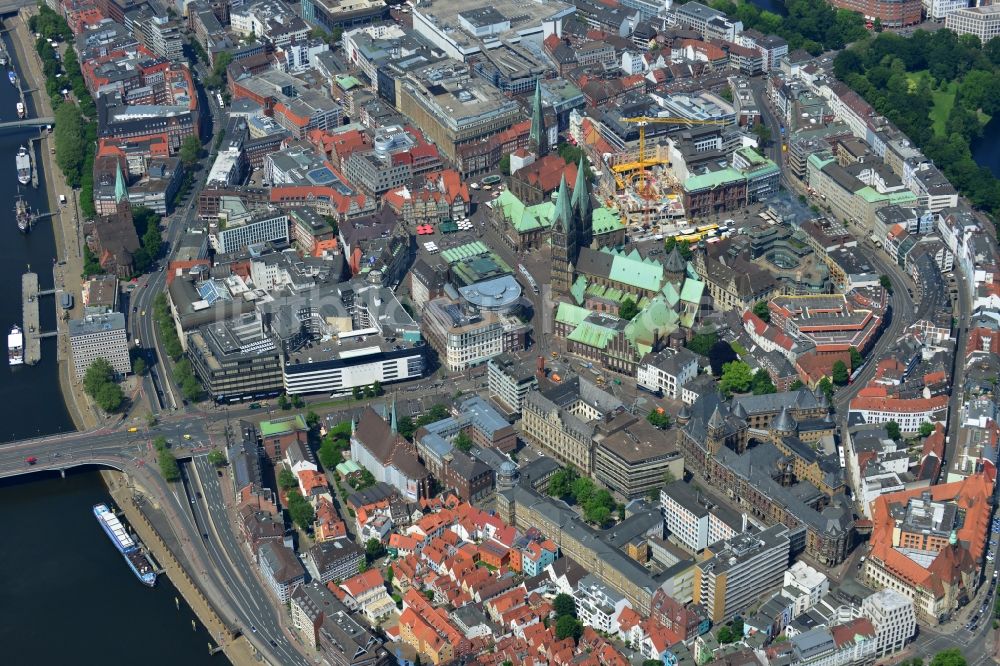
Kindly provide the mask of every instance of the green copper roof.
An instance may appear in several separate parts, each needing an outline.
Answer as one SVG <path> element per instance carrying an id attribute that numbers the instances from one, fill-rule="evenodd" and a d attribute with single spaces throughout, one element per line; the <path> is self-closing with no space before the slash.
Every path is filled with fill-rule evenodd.
<path id="1" fill-rule="evenodd" d="M 263 437 L 275 436 L 300 431 L 309 430 L 305 420 L 302 414 L 296 414 L 296 415 L 273 420 L 267 420 L 261 421 L 259 426 L 260 432 Z"/>
<path id="2" fill-rule="evenodd" d="M 608 233 L 613 233 L 622 227 L 617 209 L 610 209 L 606 207 L 601 207 L 594 210 L 592 216 L 592 231 L 595 236 Z"/>
<path id="3" fill-rule="evenodd" d="M 661 298 L 655 298 L 641 311 L 635 317 L 625 328 L 625 336 L 642 355 L 652 350 L 655 336 L 664 337 L 678 328 L 678 314 Z"/>
<path id="4" fill-rule="evenodd" d="M 680 294 L 675 284 L 671 282 L 667 282 L 662 289 L 660 293 L 668 305 L 672 307 L 680 300 Z"/>
<path id="5" fill-rule="evenodd" d="M 589 188 L 586 175 L 586 163 L 587 159 L 584 154 L 578 163 L 578 170 L 572 196 L 572 208 L 578 213 L 580 220 L 585 222 L 592 213 L 592 207 Z"/>
<path id="6" fill-rule="evenodd" d="M 519 234 L 539 229 L 548 229 L 551 225 L 555 206 L 550 200 L 531 206 L 526 206 L 514 195 L 506 188 L 494 202 L 494 206 L 500 208 L 504 216 Z"/>
<path id="7" fill-rule="evenodd" d="M 441 253 L 442 256 L 449 264 L 491 252 L 485 244 L 480 241 L 475 241 L 470 243 L 446 250 Z"/>
<path id="8" fill-rule="evenodd" d="M 342 90 L 347 91 L 362 84 L 358 79 L 353 76 L 347 75 L 340 75 L 335 77 L 337 84 Z"/>
<path id="9" fill-rule="evenodd" d="M 584 303 L 584 298 L 587 291 L 587 283 L 586 279 L 583 275 L 579 275 L 569 291 L 578 305 Z"/>
<path id="10" fill-rule="evenodd" d="M 835 160 L 832 156 L 824 157 L 819 153 L 812 153 L 806 160 L 818 170 L 820 170 L 829 164 L 835 162 Z"/>
<path id="11" fill-rule="evenodd" d="M 880 193 L 871 187 L 865 187 L 855 192 L 855 195 L 860 197 L 868 203 L 874 203 L 882 201 L 888 201 L 892 205 L 912 202 L 916 201 L 916 196 L 908 190 L 899 191 L 890 193 Z"/>
<path id="12" fill-rule="evenodd" d="M 568 190 L 564 173 L 561 177 L 559 189 L 555 201 L 555 209 L 552 220 L 553 227 L 560 222 L 565 230 L 569 230 L 573 228 L 573 216 L 571 202 L 571 197 Z"/>
<path id="13" fill-rule="evenodd" d="M 690 303 L 700 303 L 704 291 L 705 285 L 702 281 L 689 278 L 684 281 L 680 296 L 680 300 Z"/>
<path id="14" fill-rule="evenodd" d="M 640 257 L 637 251 L 633 250 L 629 255 L 617 254 L 612 263 L 609 279 L 613 281 L 617 281 L 639 289 L 654 291 L 659 290 L 664 278 L 664 271 L 662 265 L 656 262 L 647 262 Z"/>
<path id="15" fill-rule="evenodd" d="M 616 336 L 616 331 L 590 322 L 584 321 L 574 329 L 567 339 L 588 346 L 600 349 L 604 349 L 612 339 Z"/>
<path id="16" fill-rule="evenodd" d="M 531 123 L 529 137 L 539 148 L 543 148 L 545 138 L 544 117 L 543 119 L 540 79 L 536 80 L 536 86 L 533 98 Z"/>
<path id="17" fill-rule="evenodd" d="M 116 203 L 120 203 L 124 201 L 128 201 L 128 193 L 123 174 L 119 164 L 116 166 L 115 199 Z"/>
<path id="18" fill-rule="evenodd" d="M 732 182 L 745 180 L 745 175 L 731 167 L 727 167 L 718 171 L 692 176 L 685 180 L 683 186 L 686 191 L 691 192 L 712 189 Z"/>
<path id="19" fill-rule="evenodd" d="M 557 322 L 563 323 L 572 326 L 578 326 L 591 313 L 588 309 L 565 302 L 560 302 L 555 317 Z"/>

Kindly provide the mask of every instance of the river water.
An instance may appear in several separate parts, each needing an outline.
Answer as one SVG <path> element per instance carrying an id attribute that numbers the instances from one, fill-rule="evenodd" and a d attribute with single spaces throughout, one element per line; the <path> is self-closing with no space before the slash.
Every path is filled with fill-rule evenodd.
<path id="1" fill-rule="evenodd" d="M 54 474 L 38 474 L 0 482 L 0 522 L 4 527 L 0 557 L 0 603 L 4 619 L 0 624 L 0 661 L 5 664 L 119 664 L 170 665 L 227 664 L 225 656 L 209 657 L 207 647 L 210 637 L 200 624 L 192 631 L 193 614 L 181 599 L 179 611 L 175 606 L 176 591 L 164 575 L 153 590 L 142 586 L 97 523 L 90 510 L 94 504 L 111 500 L 95 469 L 68 474 L 65 480 Z M 0 340 L 14 323 L 21 324 L 20 277 L 28 265 L 39 274 L 42 289 L 52 286 L 51 267 L 56 252 L 51 220 L 39 221 L 29 235 L 19 233 L 12 213 L 19 190 L 14 157 L 18 148 L 36 134 L 34 130 L 0 135 Z M 74 429 L 59 388 L 55 340 L 42 340 L 42 360 L 37 366 L 12 368 L 0 361 L 0 442 Z M 0 73 L 0 122 L 16 120 L 17 92 Z M 44 190 L 29 187 L 19 188 L 34 210 L 44 212 L 49 208 Z M 42 297 L 41 328 L 50 331 L 56 326 L 54 297 Z M 6 34 L 2 37 L 10 52 L 10 41 Z M 29 101 L 29 114 L 36 115 Z"/>
<path id="2" fill-rule="evenodd" d="M 983 137 L 975 142 L 972 147 L 972 154 L 975 161 L 981 166 L 988 168 L 993 173 L 994 177 L 1000 178 L 1000 113 L 991 119 L 984 129 Z"/>

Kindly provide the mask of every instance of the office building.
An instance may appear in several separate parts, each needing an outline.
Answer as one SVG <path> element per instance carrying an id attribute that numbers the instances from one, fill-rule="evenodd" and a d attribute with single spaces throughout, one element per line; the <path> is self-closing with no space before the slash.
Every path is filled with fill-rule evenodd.
<path id="1" fill-rule="evenodd" d="M 212 230 L 211 242 L 217 253 L 235 253 L 245 250 L 248 246 L 272 242 L 288 243 L 290 241 L 288 216 L 284 211 L 274 208 L 268 210 L 248 211 L 240 207 L 239 210 L 220 210 L 218 223 L 210 226 Z"/>
<path id="2" fill-rule="evenodd" d="M 782 525 L 776 525 L 756 534 L 745 533 L 735 536 L 710 550 L 710 557 L 698 563 L 695 573 L 694 602 L 702 604 L 706 609 L 713 623 L 722 623 L 743 612 L 766 592 L 781 585 L 785 571 L 788 567 L 790 552 L 788 529 Z"/>
<path id="3" fill-rule="evenodd" d="M 905 596 L 891 589 L 881 589 L 862 600 L 861 611 L 872 623 L 875 629 L 877 642 L 876 657 L 881 658 L 903 649 L 916 634 L 917 626 L 913 601 Z"/>
<path id="4" fill-rule="evenodd" d="M 267 584 L 278 599 L 283 604 L 288 602 L 294 589 L 305 582 L 305 571 L 295 554 L 291 549 L 279 542 L 271 541 L 264 541 L 257 551 L 258 563 L 262 576 Z"/>
<path id="5" fill-rule="evenodd" d="M 122 376 L 131 373 L 132 369 L 129 353 L 129 344 L 124 314 L 115 312 L 104 314 L 90 315 L 78 320 L 72 319 L 67 323 L 76 379 L 80 380 L 96 359 L 103 358 L 108 362 L 116 374 Z"/>
<path id="6" fill-rule="evenodd" d="M 351 540 L 347 538 L 337 538 L 316 544 L 306 552 L 303 558 L 307 569 L 312 579 L 325 585 L 332 581 L 343 581 L 359 573 L 361 564 L 365 561 L 364 551 Z"/>
<path id="7" fill-rule="evenodd" d="M 530 391 L 538 386 L 535 365 L 529 361 L 523 361 L 510 354 L 504 353 L 491 358 L 488 364 L 488 386 L 491 399 L 500 407 L 509 414 L 520 414 L 525 397 Z"/>
<path id="8" fill-rule="evenodd" d="M 514 315 L 494 312 L 478 307 L 460 295 L 459 299 L 445 297 L 432 300 L 426 305 L 422 324 L 425 336 L 438 352 L 445 367 L 450 371 L 461 371 L 486 363 L 491 358 L 502 353 L 524 349 L 529 328 Z"/>
<path id="9" fill-rule="evenodd" d="M 945 17 L 945 26 L 960 35 L 969 34 L 977 36 L 984 45 L 995 37 L 1000 36 L 1000 5 L 994 4 L 992 5 L 957 9 Z"/>
<path id="10" fill-rule="evenodd" d="M 215 401 L 221 403 L 253 398 L 263 398 L 275 396 L 283 390 L 282 371 L 282 355 L 273 337 L 264 332 L 263 323 L 258 313 L 248 313 L 237 318 L 215 322 L 201 326 L 187 335 L 187 355 L 203 387 Z"/>
<path id="11" fill-rule="evenodd" d="M 693 486 L 681 480 L 677 480 L 664 487 L 660 492 L 660 504 L 666 518 L 667 528 L 672 538 L 691 551 L 697 553 L 721 541 L 729 539 L 746 530 L 747 518 L 723 505 L 716 504 Z"/>

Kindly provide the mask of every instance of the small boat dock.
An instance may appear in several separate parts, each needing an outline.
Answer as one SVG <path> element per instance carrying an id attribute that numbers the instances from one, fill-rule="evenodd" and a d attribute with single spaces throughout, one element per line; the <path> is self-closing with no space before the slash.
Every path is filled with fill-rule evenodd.
<path id="1" fill-rule="evenodd" d="M 37 364 L 41 358 L 41 339 L 58 336 L 58 331 L 43 332 L 40 329 L 40 308 L 39 299 L 43 296 L 56 295 L 56 289 L 40 290 L 39 285 L 38 275 L 30 271 L 22 275 L 22 308 L 24 347 L 24 364 L 29 365 Z"/>
<path id="2" fill-rule="evenodd" d="M 33 365 L 39 363 L 41 356 L 41 352 L 39 332 L 39 321 L 40 317 L 39 304 L 39 285 L 37 273 L 27 272 L 22 277 L 22 300 L 24 351 L 24 362 L 28 365 Z"/>

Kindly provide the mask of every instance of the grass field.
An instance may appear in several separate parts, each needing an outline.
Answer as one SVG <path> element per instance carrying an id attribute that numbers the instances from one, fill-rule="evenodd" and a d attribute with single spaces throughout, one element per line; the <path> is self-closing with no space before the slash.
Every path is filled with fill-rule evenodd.
<path id="1" fill-rule="evenodd" d="M 945 133 L 945 124 L 955 102 L 958 84 L 956 81 L 941 89 L 932 88 L 932 97 L 933 107 L 929 115 L 932 121 L 935 133 L 942 137 Z M 906 74 L 909 84 L 910 91 L 915 91 L 922 78 L 930 76 L 926 69 L 915 72 L 910 72 Z"/>

